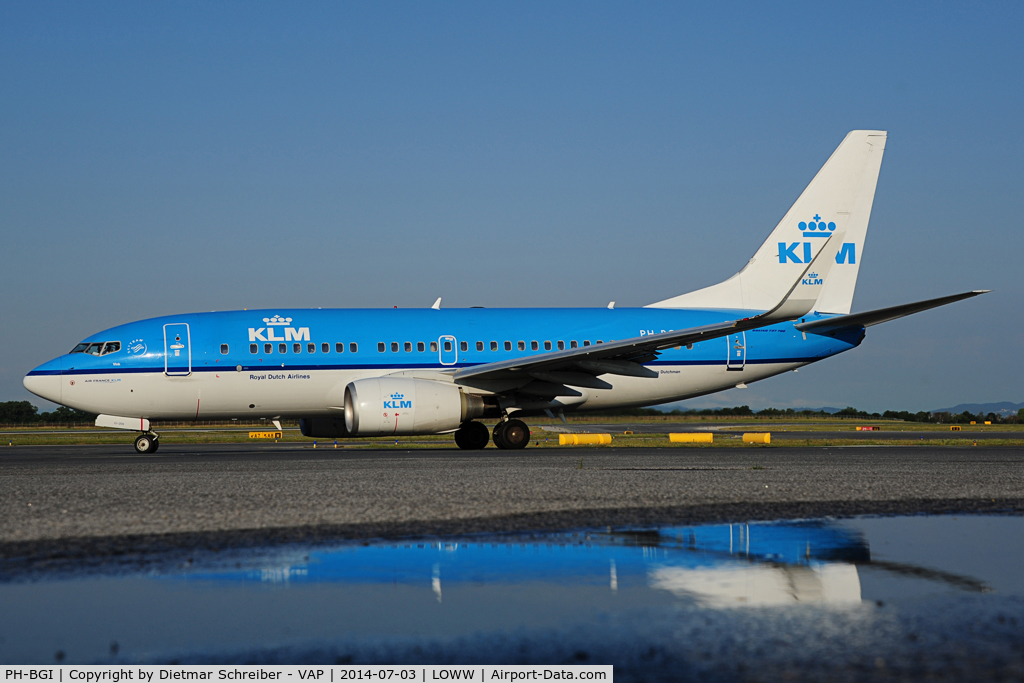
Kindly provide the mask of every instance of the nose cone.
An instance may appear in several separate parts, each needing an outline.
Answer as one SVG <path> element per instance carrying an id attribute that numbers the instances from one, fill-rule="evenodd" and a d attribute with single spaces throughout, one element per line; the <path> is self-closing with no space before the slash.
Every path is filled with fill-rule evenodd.
<path id="1" fill-rule="evenodd" d="M 25 388 L 34 394 L 54 403 L 62 403 L 61 396 L 62 385 L 61 368 L 61 359 L 57 358 L 42 365 L 32 370 L 24 377 L 23 382 Z"/>

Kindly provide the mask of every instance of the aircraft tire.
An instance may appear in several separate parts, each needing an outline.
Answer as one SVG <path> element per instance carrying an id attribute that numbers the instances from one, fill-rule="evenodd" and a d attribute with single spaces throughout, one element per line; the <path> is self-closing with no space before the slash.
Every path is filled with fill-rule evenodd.
<path id="1" fill-rule="evenodd" d="M 510 447 L 505 443 L 503 434 L 506 423 L 502 421 L 496 424 L 493 430 L 492 436 L 495 446 L 500 449 L 506 449 Z"/>
<path id="2" fill-rule="evenodd" d="M 519 419 L 511 419 L 504 423 L 504 427 L 501 433 L 502 440 L 506 449 L 524 449 L 529 442 L 531 437 L 531 433 L 527 425 Z"/>
<path id="3" fill-rule="evenodd" d="M 477 450 L 485 448 L 490 440 L 490 434 L 486 426 L 478 422 L 470 421 L 463 424 L 455 433 L 455 442 L 460 449 Z"/>
<path id="4" fill-rule="evenodd" d="M 157 450 L 157 446 L 156 439 L 146 434 L 143 434 L 136 438 L 134 445 L 136 451 L 141 454 L 151 454 Z"/>

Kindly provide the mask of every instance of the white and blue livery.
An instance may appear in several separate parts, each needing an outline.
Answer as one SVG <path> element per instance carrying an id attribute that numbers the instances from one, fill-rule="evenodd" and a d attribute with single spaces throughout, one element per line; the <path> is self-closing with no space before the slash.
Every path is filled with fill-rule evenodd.
<path id="1" fill-rule="evenodd" d="M 652 405 L 718 392 L 785 372 L 857 347 L 869 326 L 980 294 L 975 291 L 863 313 L 850 312 L 886 137 L 885 131 L 851 131 L 741 272 L 719 284 L 635 309 L 442 309 L 439 302 L 423 310 L 310 309 L 252 310 L 165 316 L 118 326 L 88 337 L 69 352 L 32 370 L 23 380 L 27 390 L 56 403 L 99 414 L 96 424 L 141 432 L 134 444 L 139 452 L 155 452 L 159 442 L 150 420 L 299 419 L 303 435 L 323 438 L 452 433 L 459 448 L 480 449 L 493 440 L 498 448 L 523 448 L 531 435 L 523 417 Z M 478 418 L 498 419 L 492 434 Z"/>

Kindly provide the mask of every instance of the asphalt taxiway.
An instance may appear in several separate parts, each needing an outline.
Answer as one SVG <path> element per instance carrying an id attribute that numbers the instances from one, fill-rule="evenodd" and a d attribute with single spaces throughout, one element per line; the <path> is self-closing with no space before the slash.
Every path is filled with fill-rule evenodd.
<path id="1" fill-rule="evenodd" d="M 660 449 L 573 448 L 508 451 L 313 449 L 304 444 L 167 444 L 155 455 L 137 456 L 129 445 L 13 447 L 0 453 L 0 557 L 40 552 L 51 546 L 65 552 L 116 552 L 122 543 L 223 544 L 328 538 L 365 538 L 609 525 L 929 512 L 1024 511 L 1024 449 L 1017 447 L 876 447 Z"/>

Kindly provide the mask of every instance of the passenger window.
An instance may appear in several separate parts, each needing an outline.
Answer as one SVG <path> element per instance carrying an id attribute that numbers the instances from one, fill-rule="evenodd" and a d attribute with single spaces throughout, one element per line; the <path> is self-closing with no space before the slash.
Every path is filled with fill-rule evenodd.
<path id="1" fill-rule="evenodd" d="M 463 341 L 461 342 L 460 343 L 460 347 L 461 351 L 468 351 L 468 342 L 464 341 Z"/>
<path id="2" fill-rule="evenodd" d="M 531 350 L 537 351 L 539 348 L 538 342 L 534 340 L 535 341 L 531 341 Z"/>
<path id="3" fill-rule="evenodd" d="M 321 345 L 321 349 L 322 353 L 329 353 L 330 347 L 329 343 L 322 343 Z M 340 347 L 343 348 L 343 346 L 339 344 Z M 339 351 L 340 353 L 340 348 Z"/>
<path id="4" fill-rule="evenodd" d="M 584 340 L 583 345 L 584 346 L 590 346 L 591 344 L 589 340 Z"/>
<path id="5" fill-rule="evenodd" d="M 410 342 L 405 342 L 404 345 L 404 351 L 407 352 L 411 352 L 412 350 L 412 343 Z"/>
<path id="6" fill-rule="evenodd" d="M 250 344 L 250 353 L 253 354 L 257 354 L 258 352 L 258 344 L 252 343 L 254 344 Z"/>
<path id="7" fill-rule="evenodd" d="M 295 354 L 301 353 L 301 345 L 300 343 L 297 343 L 293 344 L 293 353 L 297 353 Z"/>
<path id="8" fill-rule="evenodd" d="M 264 350 L 265 354 L 272 354 L 273 350 L 273 345 L 269 343 L 268 343 L 264 345 Z"/>
<path id="9" fill-rule="evenodd" d="M 493 351 L 497 351 L 498 349 L 498 342 L 496 341 L 491 341 L 490 344 L 490 350 Z"/>
<path id="10" fill-rule="evenodd" d="M 504 349 L 507 351 L 511 351 L 512 347 L 511 342 L 509 341 L 505 341 L 504 344 Z"/>
<path id="11" fill-rule="evenodd" d="M 438 350 L 438 346 L 436 341 L 431 341 L 430 344 L 430 351 L 433 352 L 437 352 Z"/>
<path id="12" fill-rule="evenodd" d="M 358 344 L 353 342 L 354 343 L 350 343 L 350 352 L 353 353 L 357 353 L 358 349 Z"/>
<path id="13" fill-rule="evenodd" d="M 283 343 L 281 343 L 278 348 L 280 354 L 287 354 L 287 344 Z"/>
<path id="14" fill-rule="evenodd" d="M 307 346 L 307 352 L 311 354 L 315 353 L 316 351 L 316 344 L 314 343 L 308 343 Z"/>
<path id="15" fill-rule="evenodd" d="M 390 345 L 392 353 L 393 352 L 398 352 L 399 350 L 399 346 L 398 342 L 392 342 Z"/>
<path id="16" fill-rule="evenodd" d="M 564 341 L 560 340 L 557 342 L 557 346 L 558 350 L 564 350 L 565 346 Z"/>
<path id="17" fill-rule="evenodd" d="M 335 344 L 335 349 L 336 353 L 343 353 L 345 348 L 343 343 L 339 342 Z"/>
<path id="18" fill-rule="evenodd" d="M 596 344 L 602 344 L 603 342 L 602 340 L 598 340 L 597 339 Z"/>
<path id="19" fill-rule="evenodd" d="M 386 346 L 384 342 L 379 342 L 378 345 L 378 351 L 381 353 L 385 352 L 386 348 Z"/>
<path id="20" fill-rule="evenodd" d="M 448 352 L 452 351 L 452 344 L 450 340 L 446 340 L 444 343 L 444 349 L 447 353 Z"/>
<path id="21" fill-rule="evenodd" d="M 484 349 L 484 344 L 482 341 L 478 341 L 477 343 L 476 341 L 476 347 L 478 351 L 483 351 Z"/>
<path id="22" fill-rule="evenodd" d="M 523 351 L 527 348 L 526 347 L 525 341 L 520 340 L 517 344 L 518 348 L 518 350 Z"/>
<path id="23" fill-rule="evenodd" d="M 544 344 L 544 349 L 546 350 L 550 350 L 552 349 L 552 345 L 550 341 L 545 341 Z"/>
<path id="24" fill-rule="evenodd" d="M 223 356 L 224 355 L 228 354 L 229 350 L 229 345 L 227 344 L 221 344 L 220 347 L 220 352 Z"/>
<path id="25" fill-rule="evenodd" d="M 425 348 L 425 344 L 422 342 L 417 342 L 417 351 L 420 352 L 424 352 Z"/>
<path id="26" fill-rule="evenodd" d="M 570 348 L 574 349 L 579 347 L 576 340 L 572 340 L 571 342 L 570 340 Z"/>

